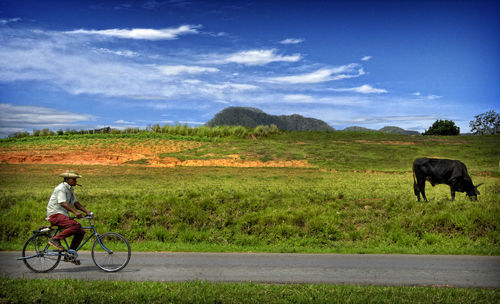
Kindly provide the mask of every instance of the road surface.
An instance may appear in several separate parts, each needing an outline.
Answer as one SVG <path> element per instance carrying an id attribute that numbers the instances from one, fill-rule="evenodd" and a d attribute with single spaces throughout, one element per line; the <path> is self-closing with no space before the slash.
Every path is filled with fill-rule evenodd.
<path id="1" fill-rule="evenodd" d="M 500 257 L 476 256 L 418 255 L 344 254 L 280 254 L 258 253 L 156 253 L 132 252 L 132 258 L 126 268 L 116 273 L 106 273 L 101 271 L 94 265 L 89 252 L 80 252 L 81 266 L 61 262 L 56 269 L 46 274 L 31 273 L 22 262 L 15 259 L 20 256 L 21 252 L 0 252 L 0 276 L 11 278 L 70 278 L 90 280 L 164 281 L 187 281 L 196 280 L 218 282 L 304 283 L 319 283 L 342 284 L 398 286 L 444 286 L 500 288 Z"/>

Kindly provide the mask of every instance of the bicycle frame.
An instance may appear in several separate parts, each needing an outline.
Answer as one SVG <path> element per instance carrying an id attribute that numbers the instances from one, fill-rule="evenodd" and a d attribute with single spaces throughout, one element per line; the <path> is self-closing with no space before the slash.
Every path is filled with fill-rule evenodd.
<path id="1" fill-rule="evenodd" d="M 89 215 L 80 219 L 89 221 L 89 225 L 80 227 L 85 230 L 89 230 L 89 234 L 83 242 L 74 250 L 70 248 L 66 239 L 62 245 L 62 250 L 53 249 L 50 240 L 64 229 L 60 227 L 42 227 L 35 231 L 33 231 L 33 235 L 26 241 L 22 251 L 22 256 L 16 260 L 22 260 L 27 267 L 34 272 L 41 273 L 45 273 L 54 270 L 64 256 L 64 262 L 71 262 L 80 266 L 80 260 L 78 260 L 78 252 L 94 237 L 96 238 L 92 245 L 90 254 L 95 265 L 100 269 L 106 272 L 117 272 L 124 268 L 130 260 L 131 252 L 130 246 L 125 237 L 118 233 L 112 232 L 107 232 L 100 235 L 97 231 L 92 220 L 94 216 L 92 212 Z M 31 261 L 29 260 L 33 258 L 39 258 Z M 125 246 L 125 250 L 121 249 Z M 74 217 L 69 219 L 75 219 Z"/>
<path id="2" fill-rule="evenodd" d="M 113 251 L 106 247 L 101 241 L 98 233 L 94 225 L 91 221 L 93 217 L 87 217 L 89 216 L 82 218 L 88 220 L 90 226 L 82 226 L 82 229 L 88 230 L 92 230 L 92 233 L 79 245 L 77 249 L 74 250 L 75 253 L 79 251 L 91 238 L 95 236 L 99 244 L 103 249 L 109 253 L 113 253 Z M 68 252 L 72 249 L 69 249 L 69 245 L 66 239 L 63 239 L 66 246 L 65 245 L 66 249 L 63 251 L 51 250 L 48 251 L 56 251 L 59 253 L 56 255 L 63 255 L 66 250 Z M 58 228 L 57 228 L 53 234 L 52 238 L 64 229 Z M 73 219 L 75 218 L 70 218 Z"/>

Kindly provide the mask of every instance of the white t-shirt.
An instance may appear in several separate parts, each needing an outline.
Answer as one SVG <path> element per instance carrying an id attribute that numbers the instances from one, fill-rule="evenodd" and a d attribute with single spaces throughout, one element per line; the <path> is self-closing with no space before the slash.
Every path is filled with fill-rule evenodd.
<path id="1" fill-rule="evenodd" d="M 68 203 L 72 208 L 77 201 L 74 193 L 74 189 L 68 183 L 64 182 L 56 186 L 49 200 L 47 207 L 47 219 L 53 214 L 57 214 L 57 213 L 65 215 L 69 217 L 69 212 L 60 204 L 64 202 Z"/>

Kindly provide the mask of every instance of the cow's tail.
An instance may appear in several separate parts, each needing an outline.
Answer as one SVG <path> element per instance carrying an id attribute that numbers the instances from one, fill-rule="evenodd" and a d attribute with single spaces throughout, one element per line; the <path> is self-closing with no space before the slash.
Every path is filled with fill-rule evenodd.
<path id="1" fill-rule="evenodd" d="M 417 183 L 416 179 L 415 170 L 415 165 L 413 165 L 412 168 L 414 184 L 414 194 L 417 196 L 419 196 L 420 192 L 420 190 Z"/>

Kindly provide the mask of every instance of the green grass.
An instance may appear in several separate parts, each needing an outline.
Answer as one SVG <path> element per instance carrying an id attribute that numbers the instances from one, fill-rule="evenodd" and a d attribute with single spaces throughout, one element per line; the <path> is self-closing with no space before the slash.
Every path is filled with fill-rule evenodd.
<path id="1" fill-rule="evenodd" d="M 124 234 L 130 240 L 133 251 L 210 251 L 297 252 L 459 254 L 500 255 L 500 172 L 499 168 L 500 136 L 462 136 L 454 137 L 389 135 L 375 132 L 281 132 L 247 140 L 241 129 L 200 130 L 178 127 L 162 133 L 71 135 L 1 139 L 0 151 L 17 150 L 51 151 L 57 149 L 78 151 L 99 148 L 155 147 L 173 141 L 186 147 L 182 152 L 162 154 L 183 160 L 221 158 L 236 154 L 243 160 L 306 160 L 314 167 L 309 169 L 283 168 L 155 168 L 141 166 L 146 160 L 133 165 L 113 166 L 19 165 L 0 164 L 0 250 L 20 250 L 24 242 L 38 226 L 48 224 L 44 220 L 47 201 L 53 189 L 61 181 L 56 175 L 70 167 L 84 176 L 79 182 L 85 186 L 76 190 L 76 195 L 87 208 L 97 214 L 96 225 L 99 232 L 114 231 Z M 1 278 L 0 283 L 0 303 L 160 303 L 499 303 L 499 290 L 456 288 L 351 286 L 295 284 L 285 285 L 193 282 L 177 283 L 56 280 L 14 280 Z M 467 165 L 475 184 L 484 182 L 478 202 L 471 202 L 459 193 L 455 202 L 450 201 L 449 187 L 442 185 L 427 188 L 428 203 L 417 203 L 413 193 L 411 167 L 413 159 L 424 156 L 460 159 Z"/>
<path id="2" fill-rule="evenodd" d="M 389 134 L 377 132 L 287 132 L 283 131 L 253 140 L 229 135 L 238 128 L 226 127 L 227 136 L 216 137 L 206 136 L 202 128 L 192 135 L 167 134 L 159 133 L 73 135 L 16 138 L 0 139 L 0 149 L 24 149 L 53 150 L 57 148 L 82 149 L 111 146 L 115 143 L 121 143 L 120 148 L 125 146 L 140 147 L 146 143 L 153 146 L 157 140 L 170 140 L 178 142 L 193 141 L 200 143 L 199 147 L 172 153 L 162 153 L 161 157 L 175 157 L 181 160 L 192 159 L 208 159 L 225 158 L 229 155 L 238 154 L 242 160 L 307 160 L 313 167 L 348 171 L 357 170 L 369 170 L 395 172 L 406 172 L 411 170 L 412 161 L 416 158 L 424 156 L 457 159 L 462 160 L 468 167 L 471 174 L 486 173 L 500 176 L 500 136 L 413 136 Z M 180 132 L 185 128 L 179 127 Z"/>
<path id="3" fill-rule="evenodd" d="M 54 148 L 80 149 L 133 146 L 137 148 L 161 146 L 167 142 L 186 147 L 183 151 L 162 155 L 187 159 L 225 158 L 236 153 L 243 160 L 307 160 L 313 167 L 308 169 L 286 168 L 157 168 L 145 167 L 148 159 L 134 160 L 134 165 L 114 166 L 70 166 L 85 176 L 79 181 L 85 187 L 76 189 L 77 196 L 84 205 L 97 214 L 96 224 L 101 232 L 116 231 L 125 235 L 134 244 L 134 250 L 246 251 L 285 252 L 400 253 L 473 254 L 500 255 L 500 206 L 500 173 L 499 168 L 500 136 L 457 136 L 451 137 L 394 135 L 375 132 L 280 132 L 256 139 L 243 139 L 229 136 L 235 128 L 219 129 L 229 134 L 226 138 L 200 138 L 188 128 L 178 127 L 175 134 L 149 133 L 127 134 L 71 135 L 0 139 L 0 150 L 40 150 Z M 19 249 L 32 231 L 42 224 L 48 199 L 53 189 L 60 181 L 56 174 L 70 167 L 63 165 L 18 165 L 0 164 L 0 249 Z M 413 193 L 412 160 L 424 156 L 436 156 L 462 160 L 467 166 L 475 184 L 484 183 L 478 202 L 471 202 L 459 193 L 455 202 L 451 202 L 448 185 L 427 186 L 428 203 L 418 203 Z M 185 137 L 178 132 L 188 132 Z"/>
<path id="4" fill-rule="evenodd" d="M 389 287 L 312 284 L 293 284 L 285 285 L 242 283 L 219 283 L 197 282 L 172 283 L 148 282 L 79 281 L 75 280 L 42 280 L 2 279 L 0 283 L 0 303 L 449 303 L 453 304 L 486 303 L 497 303 L 500 299 L 499 291 L 494 289 L 419 287 Z"/>
<path id="5" fill-rule="evenodd" d="M 113 231 L 122 233 L 132 242 L 134 250 L 245 251 L 284 252 L 394 253 L 471 254 L 500 255 L 498 226 L 500 218 L 500 183 L 497 177 L 479 175 L 473 177 L 474 183 L 485 182 L 480 201 L 470 201 L 461 194 L 454 203 L 450 201 L 449 187 L 443 185 L 428 189 L 429 203 L 418 203 L 413 193 L 413 179 L 411 173 L 374 173 L 339 171 L 321 171 L 317 169 L 268 168 L 156 168 L 129 166 L 72 166 L 84 177 L 78 182 L 85 186 L 76 190 L 76 195 L 83 204 L 97 215 L 96 223 L 100 232 Z M 67 168 L 61 165 L 0 165 L 0 249 L 18 250 L 33 230 L 44 223 L 45 209 L 52 190 L 60 181 L 56 173 Z"/>
<path id="6" fill-rule="evenodd" d="M 314 167 L 347 171 L 358 170 L 394 171 L 403 172 L 410 171 L 413 160 L 419 157 L 435 157 L 455 159 L 459 159 L 467 165 L 471 173 L 488 172 L 499 175 L 500 136 L 414 136 L 387 134 L 375 132 L 280 132 L 282 133 L 257 140 L 225 139 L 203 144 L 199 148 L 175 153 L 165 153 L 160 156 L 176 157 L 182 160 L 193 159 L 223 158 L 231 154 L 238 154 L 243 160 L 306 160 Z"/>
<path id="7" fill-rule="evenodd" d="M 56 133 L 52 132 L 47 129 L 43 132 L 36 131 L 31 134 L 27 132 L 18 132 L 3 140 L 6 142 L 13 141 L 17 142 L 21 141 L 28 142 L 30 141 L 62 139 L 89 138 L 131 138 L 145 138 L 186 137 L 210 139 L 211 138 L 259 138 L 277 134 L 281 132 L 275 125 L 261 125 L 254 128 L 239 126 L 220 126 L 208 127 L 204 126 L 196 127 L 190 127 L 186 125 L 178 125 L 174 126 L 166 125 L 162 127 L 157 123 L 151 127 L 146 129 L 132 128 L 128 128 L 124 130 L 113 129 L 108 133 L 104 133 L 90 134 L 83 130 L 78 131 L 74 130 L 63 131 Z"/>

